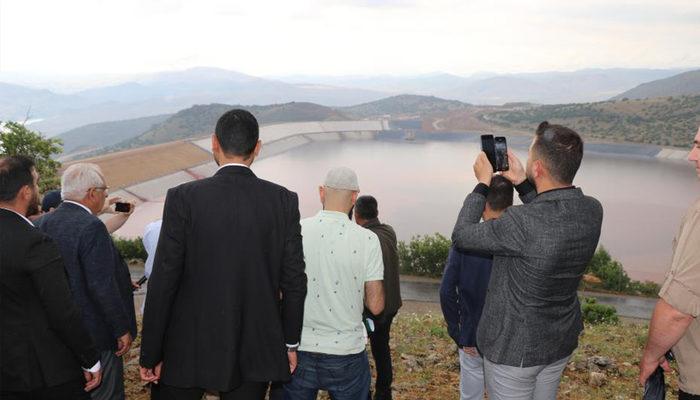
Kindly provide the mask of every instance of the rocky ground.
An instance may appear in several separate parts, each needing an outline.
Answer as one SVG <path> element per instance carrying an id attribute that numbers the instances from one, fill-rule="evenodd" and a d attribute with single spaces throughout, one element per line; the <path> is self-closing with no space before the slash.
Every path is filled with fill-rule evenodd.
<path id="1" fill-rule="evenodd" d="M 438 399 L 443 400 L 458 399 L 459 366 L 456 348 L 449 337 L 441 315 L 434 310 L 409 303 L 398 316 L 392 330 L 392 351 L 395 369 L 394 398 L 400 400 Z M 622 322 L 617 325 L 587 325 L 581 338 L 579 347 L 567 367 L 560 388 L 559 399 L 582 400 L 618 399 L 623 400 L 641 398 L 643 391 L 637 384 L 638 362 L 646 337 L 647 325 Z M 147 391 L 139 383 L 137 369 L 139 340 L 137 340 L 131 352 L 126 358 L 127 399 L 148 399 Z M 677 394 L 677 374 L 666 375 L 671 398 Z M 320 398 L 327 399 L 322 393 Z"/>

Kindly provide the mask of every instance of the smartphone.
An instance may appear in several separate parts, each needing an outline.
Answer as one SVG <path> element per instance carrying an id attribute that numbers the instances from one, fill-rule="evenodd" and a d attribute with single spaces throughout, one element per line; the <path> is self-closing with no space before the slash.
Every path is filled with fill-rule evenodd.
<path id="1" fill-rule="evenodd" d="M 486 135 L 481 135 L 481 144 L 482 150 L 486 155 L 494 170 L 495 171 L 505 171 L 509 170 L 506 138 L 501 136 L 495 137 L 492 135 L 488 134 Z"/>
<path id="2" fill-rule="evenodd" d="M 115 210 L 116 212 L 125 213 L 129 213 L 131 210 L 131 204 L 129 203 L 122 202 L 119 202 L 115 203 Z"/>
<path id="3" fill-rule="evenodd" d="M 495 147 L 495 143 L 494 136 L 489 134 L 481 135 L 481 149 L 486 155 L 494 170 L 496 170 Z"/>
<path id="4" fill-rule="evenodd" d="M 507 146 L 506 137 L 494 137 L 495 157 L 496 165 L 495 171 L 508 171 L 509 167 L 508 158 Z"/>

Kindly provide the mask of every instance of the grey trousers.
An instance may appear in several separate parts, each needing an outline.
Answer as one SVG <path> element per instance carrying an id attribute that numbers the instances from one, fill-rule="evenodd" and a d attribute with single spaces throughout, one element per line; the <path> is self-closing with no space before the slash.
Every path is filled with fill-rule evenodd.
<path id="1" fill-rule="evenodd" d="M 562 373 L 571 356 L 570 355 L 551 364 L 531 367 L 516 367 L 492 363 L 488 359 L 484 359 L 484 365 L 486 386 L 490 399 L 495 400 L 556 400 L 558 390 Z"/>
<path id="2" fill-rule="evenodd" d="M 474 356 L 469 355 L 460 348 L 459 350 L 460 366 L 460 400 L 483 400 L 484 396 L 484 366 L 483 359 L 480 355 Z"/>
<path id="3" fill-rule="evenodd" d="M 89 393 L 92 400 L 125 400 L 124 379 L 124 372 L 123 359 L 115 355 L 113 351 L 102 351 L 100 354 L 100 359 L 103 375 L 101 385 Z"/>

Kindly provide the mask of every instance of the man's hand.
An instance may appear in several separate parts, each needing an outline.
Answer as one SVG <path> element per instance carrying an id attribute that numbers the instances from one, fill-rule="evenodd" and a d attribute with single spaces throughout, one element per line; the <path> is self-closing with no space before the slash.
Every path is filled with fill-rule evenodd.
<path id="1" fill-rule="evenodd" d="M 475 357 L 479 356 L 478 352 L 476 348 L 477 347 L 463 347 L 462 350 L 467 354 L 473 357 Z"/>
<path id="2" fill-rule="evenodd" d="M 150 383 L 158 384 L 161 376 L 162 366 L 162 362 L 160 362 L 152 369 L 146 368 L 142 366 L 139 367 L 140 372 L 140 376 L 143 382 L 147 384 Z"/>
<path id="3" fill-rule="evenodd" d="M 479 182 L 489 186 L 494 172 L 491 164 L 486 154 L 482 151 L 478 155 L 473 167 L 476 178 Z"/>
<path id="4" fill-rule="evenodd" d="M 514 185 L 518 185 L 522 183 L 527 179 L 526 172 L 521 162 L 513 152 L 508 148 L 508 154 L 509 170 L 501 172 L 503 176 L 514 184 Z"/>
<path id="5" fill-rule="evenodd" d="M 119 197 L 110 197 L 107 202 L 106 201 L 102 210 L 101 210 L 99 214 L 114 214 L 116 213 L 112 207 L 112 205 L 118 202 L 122 199 Z"/>
<path id="6" fill-rule="evenodd" d="M 102 370 L 95 372 L 83 371 L 86 382 L 84 389 L 87 392 L 91 391 L 100 385 L 102 377 Z"/>
<path id="7" fill-rule="evenodd" d="M 115 351 L 116 356 L 120 357 L 127 353 L 129 350 L 131 346 L 133 339 L 130 333 L 127 332 L 126 334 L 122 336 L 117 339 L 117 346 L 118 348 L 116 352 Z"/>
<path id="8" fill-rule="evenodd" d="M 297 352 L 295 351 L 288 351 L 287 353 L 288 357 L 290 370 L 290 374 L 293 374 L 297 367 Z"/>
<path id="9" fill-rule="evenodd" d="M 640 370 L 639 381 L 640 385 L 644 386 L 649 378 L 654 372 L 660 365 L 666 372 L 670 372 L 671 370 L 670 366 L 667 359 L 663 356 L 658 359 L 651 358 L 645 353 L 640 362 Z"/>

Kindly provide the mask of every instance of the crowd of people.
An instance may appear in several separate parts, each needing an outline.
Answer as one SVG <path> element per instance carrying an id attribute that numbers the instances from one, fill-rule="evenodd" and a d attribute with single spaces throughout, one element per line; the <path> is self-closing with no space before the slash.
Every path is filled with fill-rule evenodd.
<path id="1" fill-rule="evenodd" d="M 138 372 L 154 399 L 201 399 L 206 392 L 218 394 L 223 399 L 265 399 L 312 400 L 323 389 L 335 400 L 392 399 L 393 374 L 390 343 L 391 323 L 402 305 L 396 232 L 380 221 L 378 199 L 360 193 L 359 177 L 350 167 L 331 168 L 317 190 L 321 208 L 314 216 L 301 219 L 297 195 L 285 188 L 257 177 L 250 168 L 261 150 L 258 124 L 252 113 L 234 109 L 220 116 L 212 136 L 212 152 L 219 169 L 213 176 L 168 189 L 162 219 L 147 225 L 142 239 L 148 254 L 145 270 L 149 279 L 143 315 Z M 525 165 L 509 150 L 509 170 L 496 174 L 485 153 L 480 153 L 472 167 L 478 184 L 466 198 L 455 225 L 440 292 L 441 305 L 449 333 L 459 349 L 461 399 L 521 399 L 556 399 L 562 373 L 577 346 L 583 326 L 577 291 L 582 276 L 597 247 L 603 219 L 603 205 L 572 184 L 584 156 L 581 137 L 569 128 L 544 122 L 538 126 Z M 96 164 L 75 163 L 62 172 L 60 192 L 47 192 L 40 203 L 37 168 L 28 156 L 0 157 L 0 303 L 1 311 L 0 383 L 1 399 L 125 399 L 123 357 L 130 349 L 138 333 L 133 292 L 137 287 L 111 237 L 135 209 L 100 218 L 100 214 L 114 212 L 105 176 Z M 659 368 L 669 369 L 665 354 L 672 348 L 679 365 L 681 400 L 700 397 L 700 200 L 688 211 L 674 243 L 674 257 L 651 322 L 649 338 L 639 365 L 641 385 Z M 689 157 L 700 178 L 700 129 Z M 366 347 L 368 338 L 377 369 L 373 391 Z M 512 205 L 515 190 L 524 204 Z"/>

